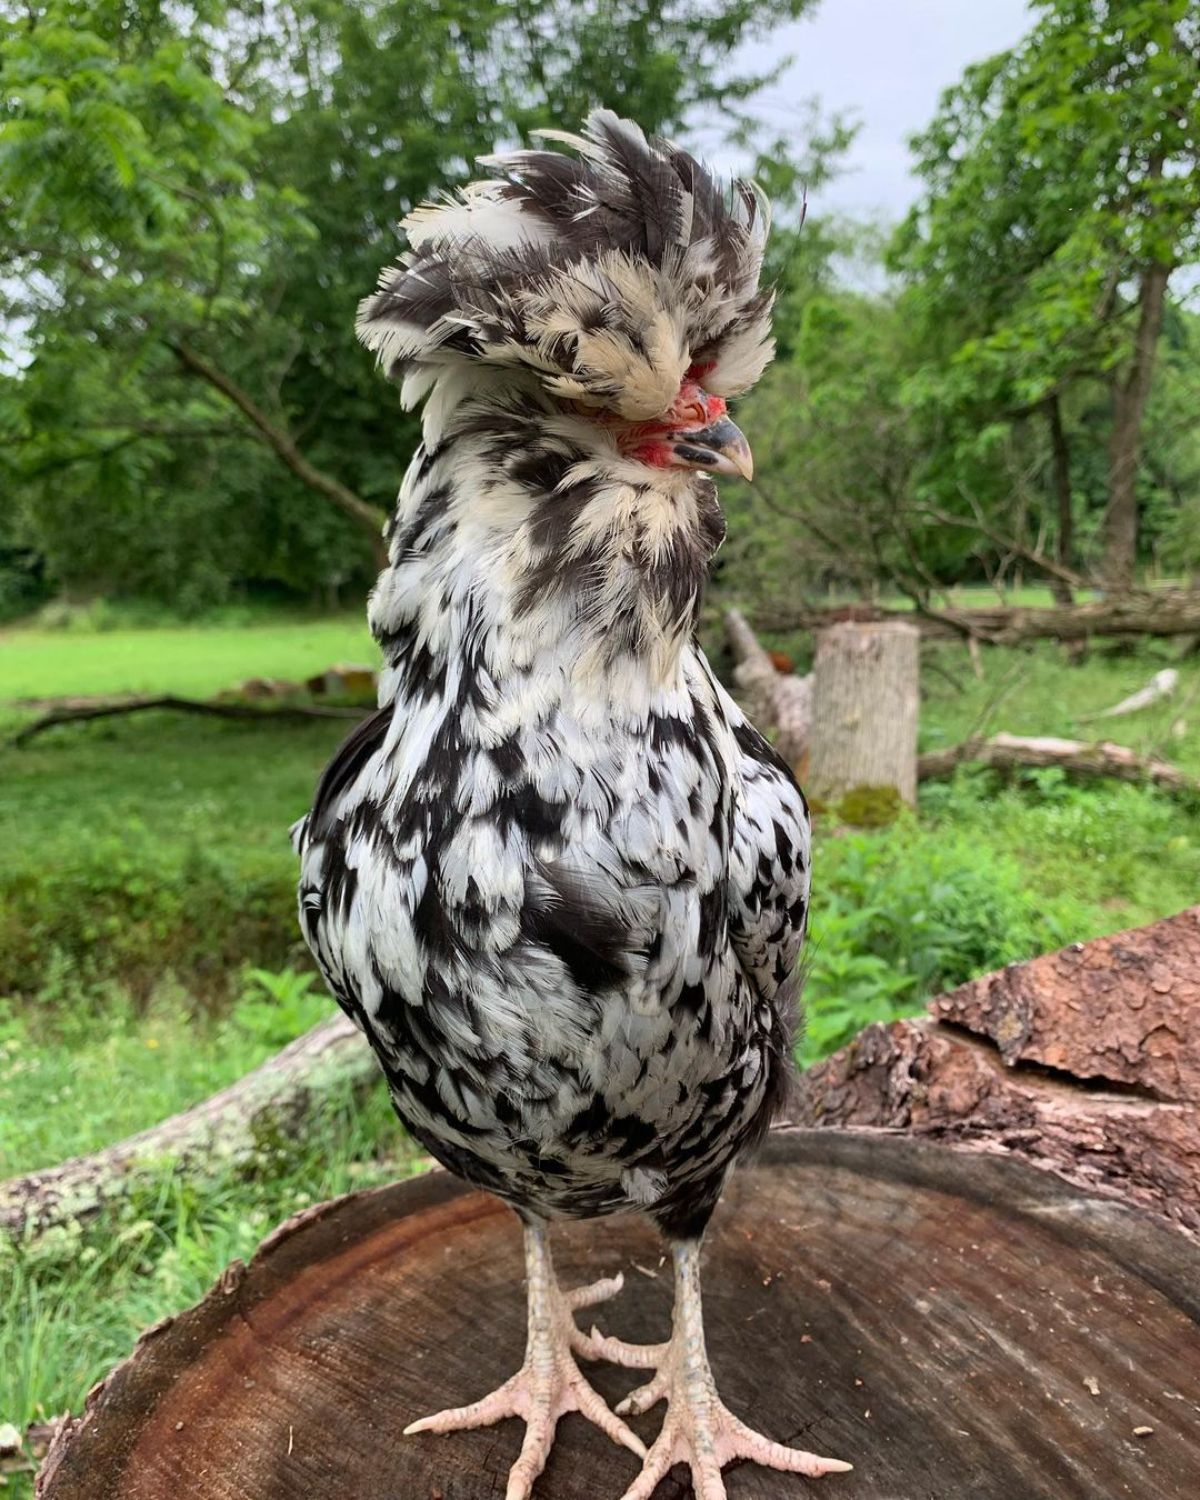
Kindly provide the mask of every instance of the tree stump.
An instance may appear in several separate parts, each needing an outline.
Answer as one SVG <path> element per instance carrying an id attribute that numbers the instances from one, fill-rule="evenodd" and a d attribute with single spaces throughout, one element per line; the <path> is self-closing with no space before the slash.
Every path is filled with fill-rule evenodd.
<path id="1" fill-rule="evenodd" d="M 843 622 L 818 633 L 816 642 L 809 782 L 814 797 L 831 806 L 851 792 L 890 787 L 906 804 L 915 805 L 917 780 L 916 759 L 919 694 L 919 632 L 916 626 L 901 622 Z"/>
<path id="2" fill-rule="evenodd" d="M 713 1223 L 706 1255 L 706 1307 L 714 1368 L 730 1406 L 774 1436 L 854 1460 L 855 1473 L 819 1483 L 832 1500 L 1062 1500 L 1154 1495 L 1155 1500 L 1192 1500 L 1200 1490 L 1200 1250 L 1184 1236 L 1019 1163 L 901 1139 L 793 1129 L 773 1136 L 758 1164 L 738 1175 Z M 60 1432 L 38 1482 L 39 1500 L 435 1500 L 495 1500 L 520 1444 L 520 1424 L 445 1437 L 400 1435 L 412 1417 L 480 1395 L 518 1367 L 525 1335 L 519 1233 L 510 1212 L 437 1172 L 422 1179 L 326 1204 L 278 1230 L 248 1267 L 234 1265 L 200 1306 L 156 1328 L 91 1396 L 82 1419 Z M 561 1272 L 574 1284 L 622 1268 L 627 1290 L 599 1316 L 604 1330 L 639 1339 L 664 1337 L 669 1324 L 670 1278 L 660 1242 L 646 1223 L 607 1221 L 566 1226 L 554 1236 Z M 543 1500 L 615 1500 L 635 1474 L 636 1462 L 576 1416 L 569 1416 L 536 1493 Z M 739 1466 L 728 1473 L 730 1500 L 776 1500 L 813 1493 L 805 1480 Z M 633 1373 L 594 1365 L 596 1386 L 610 1399 L 633 1385 Z M 662 1500 L 691 1493 L 675 1476 L 655 1493 Z M 653 1412 L 633 1423 L 649 1439 L 658 1420 Z"/>
<path id="3" fill-rule="evenodd" d="M 1163 923 L 1012 967 L 936 1000 L 927 1019 L 874 1028 L 805 1077 L 798 1125 L 774 1131 L 757 1161 L 734 1176 L 705 1244 L 705 1300 L 713 1366 L 730 1407 L 775 1437 L 854 1461 L 855 1472 L 818 1482 L 827 1500 L 1194 1500 L 1200 1492 L 1200 1051 L 1200 908 Z M 497 1202 L 440 1173 L 322 1205 L 284 1224 L 246 1267 L 236 1262 L 200 1305 L 152 1329 L 57 1435 L 37 1485 L 40 1500 L 495 1500 L 520 1444 L 520 1424 L 445 1437 L 400 1435 L 413 1417 L 479 1396 L 517 1369 L 525 1339 L 520 1238 L 515 1218 Z M 668 1329 L 672 1279 L 659 1237 L 641 1220 L 603 1220 L 555 1228 L 556 1259 L 567 1286 L 622 1269 L 626 1290 L 596 1312 L 602 1328 L 629 1339 L 660 1340 Z M 573 1414 L 535 1492 L 540 1500 L 616 1500 L 635 1474 L 635 1460 Z M 727 1473 L 730 1500 L 784 1500 L 817 1492 L 806 1480 L 737 1465 Z M 636 1383 L 635 1373 L 597 1364 L 594 1384 L 612 1400 Z M 678 1500 L 691 1492 L 679 1469 L 656 1490 L 656 1500 Z M 657 1429 L 657 1410 L 633 1422 L 645 1439 Z"/>

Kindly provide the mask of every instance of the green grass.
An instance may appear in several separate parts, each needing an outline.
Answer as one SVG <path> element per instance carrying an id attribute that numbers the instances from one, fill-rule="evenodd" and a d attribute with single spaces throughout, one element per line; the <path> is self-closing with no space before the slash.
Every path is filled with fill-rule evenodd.
<path id="1" fill-rule="evenodd" d="M 231 1082 L 325 1013 L 329 1003 L 296 980 L 270 998 L 245 969 L 304 965 L 294 917 L 295 864 L 286 829 L 308 807 L 316 777 L 347 726 L 219 722 L 162 713 L 52 731 L 20 751 L 0 750 L 0 1021 L 0 1176 L 47 1165 L 149 1125 Z M 822 823 L 817 832 L 806 1057 L 820 1056 L 868 1023 L 911 1012 L 939 989 L 1014 959 L 1171 913 L 1193 902 L 1200 887 L 1200 812 L 1145 788 L 1107 783 L 1075 787 L 1054 771 L 1008 781 L 970 770 L 922 789 L 920 815 L 867 834 Z M 201 1191 L 167 1174 L 111 1224 L 0 1259 L 0 1420 L 21 1424 L 73 1407 L 150 1321 L 199 1297 L 231 1256 L 247 1254 L 275 1221 L 308 1202 L 412 1167 L 381 1088 L 363 1109 L 337 1099 L 288 1161 L 259 1176 L 225 1177 Z M 1131 655 L 1096 649 L 1078 666 L 1049 644 L 1023 653 L 984 650 L 982 681 L 958 645 L 925 652 L 921 747 L 949 744 L 972 732 L 1103 735 L 1164 756 L 1200 776 L 1200 660 L 1178 660 L 1174 644 L 1147 642 Z M 358 619 L 161 629 L 12 630 L 0 637 L 0 698 L 134 690 L 205 694 L 253 676 L 300 678 L 337 659 L 370 660 L 372 648 Z M 1173 702 L 1132 718 L 1085 727 L 1079 718 L 1135 691 L 1165 664 L 1178 665 L 1182 685 Z M 0 729 L 29 715 L 0 704 Z"/>
<path id="2" fill-rule="evenodd" d="M 811 1061 L 849 1040 L 865 1023 L 913 1013 L 938 991 L 1015 960 L 1174 914 L 1200 896 L 1200 806 L 1143 787 L 1107 781 L 1073 785 L 1058 769 L 1031 771 L 1010 779 L 967 766 L 950 781 L 923 784 L 918 819 L 906 816 L 890 828 L 862 834 L 817 824 L 805 1057 Z M 1176 644 L 1147 641 L 1131 652 L 1095 648 L 1076 666 L 1049 642 L 1021 652 L 984 650 L 977 679 L 965 647 L 949 645 L 924 652 L 920 738 L 922 751 L 1002 730 L 1016 734 L 1113 739 L 1146 754 L 1157 754 L 1200 777 L 1200 659 L 1180 657 Z M 1181 679 L 1174 698 L 1130 717 L 1086 723 L 1081 716 L 1107 708 L 1144 686 L 1155 670 L 1175 665 Z"/>
<path id="3" fill-rule="evenodd" d="M 1094 646 L 1085 662 L 1074 667 L 1064 660 L 1061 648 L 1047 641 L 1020 652 L 985 650 L 981 653 L 982 680 L 975 677 L 965 648 L 948 645 L 925 655 L 920 743 L 924 751 L 960 741 L 971 733 L 1004 731 L 1021 735 L 1054 735 L 1084 739 L 1111 739 L 1145 753 L 1156 753 L 1195 775 L 1200 775 L 1200 656 L 1181 658 L 1176 642 L 1148 640 L 1131 651 Z M 1085 716 L 1108 708 L 1147 685 L 1152 675 L 1166 666 L 1177 669 L 1180 681 L 1174 697 L 1126 718 L 1087 720 Z M 1181 735 L 1171 732 L 1181 716 L 1185 726 Z"/>
<path id="4" fill-rule="evenodd" d="M 209 720 L 165 713 L 53 731 L 23 750 L 0 749 L 0 840 L 9 854 L 0 869 L 0 992 L 25 996 L 116 981 L 143 999 L 172 975 L 199 998 L 222 1000 L 230 977 L 246 958 L 274 968 L 296 957 L 300 947 L 294 917 L 295 862 L 288 839 L 288 826 L 307 810 L 319 772 L 348 727 L 343 721 L 302 725 Z"/>
<path id="5" fill-rule="evenodd" d="M 149 1179 L 115 1224 L 49 1238 L 36 1252 L 0 1253 L 0 1422 L 13 1421 L 20 1429 L 69 1409 L 78 1411 L 89 1388 L 129 1352 L 140 1332 L 167 1313 L 195 1303 L 209 1289 L 220 1269 L 236 1258 L 248 1259 L 272 1227 L 310 1204 L 352 1190 L 394 1180 L 424 1166 L 405 1144 L 381 1088 L 364 1102 L 346 1096 L 332 1098 L 287 1162 L 264 1175 L 229 1175 L 208 1184 L 202 1195 L 178 1175 Z M 32 1493 L 28 1474 L 13 1474 L 4 1493 L 24 1500 Z"/>
<path id="6" fill-rule="evenodd" d="M 168 691 L 185 696 L 205 696 L 258 676 L 301 680 L 338 661 L 374 663 L 379 654 L 360 614 L 332 619 L 239 625 L 122 628 L 93 632 L 14 627 L 0 632 L 0 704 L 14 699 L 125 693 L 147 694 Z"/>
<path id="7" fill-rule="evenodd" d="M 1193 903 L 1200 889 L 1200 813 L 1145 788 L 1113 784 L 1086 789 L 1073 786 L 1057 771 L 1034 772 L 1007 786 L 992 773 L 963 771 L 952 782 L 928 785 L 922 792 L 919 820 L 907 814 L 889 828 L 858 834 L 819 823 L 814 858 L 815 882 L 805 995 L 809 1017 L 803 1057 L 810 1062 L 848 1041 L 869 1021 L 888 1021 L 921 1009 L 929 997 L 977 975 L 1046 951 L 1170 915 Z"/>
<path id="8" fill-rule="evenodd" d="M 176 975 L 196 996 L 222 998 L 242 958 L 276 966 L 298 956 L 293 918 L 294 868 L 287 829 L 308 807 L 317 776 L 349 726 L 346 721 L 245 723 L 166 712 L 52 729 L 20 750 L 0 746 L 0 841 L 12 854 L 0 870 L 0 993 L 41 994 L 62 973 L 89 986 L 113 978 L 144 1000 L 159 980 Z M 377 651 L 360 619 L 237 626 L 81 631 L 11 630 L 0 637 L 0 733 L 30 719 L 32 710 L 13 706 L 21 697 L 124 692 L 206 695 L 258 675 L 300 680 L 337 660 L 375 660 Z"/>
<path id="9" fill-rule="evenodd" d="M 301 1136 L 272 1143 L 270 1158 L 261 1168 L 219 1172 L 202 1187 L 168 1170 L 142 1180 L 134 1197 L 101 1223 L 57 1229 L 24 1249 L 0 1241 L 0 1423 L 12 1420 L 20 1428 L 81 1405 L 90 1386 L 127 1353 L 142 1329 L 170 1311 L 198 1301 L 231 1258 L 248 1258 L 268 1231 L 289 1214 L 336 1194 L 393 1180 L 424 1166 L 398 1127 L 382 1083 L 364 1099 L 344 1090 L 327 1099 Z M 140 1015 L 109 996 L 85 1009 L 0 1007 L 0 1177 L 32 1171 L 154 1124 L 230 1084 L 330 1012 L 329 999 L 309 990 L 310 975 L 245 973 L 237 999 L 220 1018 L 199 1016 L 177 996 L 164 996 Z M 5 1495 L 29 1496 L 29 1475 L 12 1474 Z"/>
<path id="10" fill-rule="evenodd" d="M 0 1179 L 47 1168 L 69 1157 L 90 1153 L 184 1110 L 239 1079 L 300 1034 L 330 1015 L 330 1002 L 323 992 L 312 992 L 312 973 L 272 975 L 249 969 L 241 976 L 236 1001 L 219 1017 L 197 1012 L 184 993 L 164 988 L 144 1011 L 133 1008 L 122 996 L 81 996 L 74 1006 L 49 1003 L 19 1009 L 11 1002 L 0 1002 Z"/>

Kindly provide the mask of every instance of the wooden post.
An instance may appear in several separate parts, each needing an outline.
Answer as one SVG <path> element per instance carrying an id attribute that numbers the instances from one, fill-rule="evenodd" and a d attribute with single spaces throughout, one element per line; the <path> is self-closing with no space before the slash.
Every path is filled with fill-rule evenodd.
<path id="1" fill-rule="evenodd" d="M 919 697 L 919 630 L 907 622 L 841 622 L 817 634 L 814 669 L 814 701 L 809 780 L 812 793 L 821 801 L 834 804 L 858 789 L 892 788 L 906 804 L 916 804 L 916 758 Z"/>

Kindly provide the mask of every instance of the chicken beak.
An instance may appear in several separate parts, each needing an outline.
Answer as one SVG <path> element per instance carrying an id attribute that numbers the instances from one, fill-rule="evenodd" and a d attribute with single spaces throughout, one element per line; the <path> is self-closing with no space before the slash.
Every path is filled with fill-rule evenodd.
<path id="1" fill-rule="evenodd" d="M 711 473 L 739 475 L 749 481 L 753 475 L 753 461 L 749 444 L 740 429 L 728 417 L 721 417 L 709 426 L 697 431 L 673 434 L 671 441 L 672 465 L 681 467 L 706 470 Z"/>

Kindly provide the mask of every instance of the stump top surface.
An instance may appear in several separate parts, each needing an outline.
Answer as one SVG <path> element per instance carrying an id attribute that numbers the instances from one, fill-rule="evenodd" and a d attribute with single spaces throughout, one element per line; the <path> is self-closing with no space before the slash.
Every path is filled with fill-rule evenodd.
<path id="1" fill-rule="evenodd" d="M 1200 1495 L 1200 1248 L 1183 1236 L 1015 1163 L 868 1133 L 787 1131 L 775 1137 L 758 1163 L 736 1175 L 705 1244 L 705 1303 L 712 1363 L 728 1405 L 772 1436 L 855 1462 L 855 1473 L 814 1482 L 742 1466 L 726 1471 L 730 1500 L 785 1500 L 819 1491 L 824 1500 L 1185 1500 Z M 521 1438 L 517 1421 L 481 1432 L 402 1438 L 401 1428 L 414 1417 L 480 1396 L 517 1369 L 524 1341 L 523 1270 L 517 1221 L 500 1203 L 438 1174 L 328 1203 L 277 1231 L 246 1270 L 232 1269 L 202 1304 L 151 1333 L 91 1398 L 86 1416 L 58 1439 L 38 1485 L 44 1500 L 483 1500 L 501 1495 Z M 628 1219 L 561 1225 L 552 1234 L 564 1286 L 623 1269 L 625 1292 L 595 1312 L 603 1330 L 642 1341 L 663 1338 L 668 1328 L 672 1277 L 651 1225 Z M 636 1473 L 636 1460 L 572 1414 L 534 1494 L 542 1500 L 616 1500 Z M 596 1386 L 612 1400 L 636 1382 L 636 1372 L 589 1365 Z M 682 1469 L 656 1490 L 656 1500 L 690 1495 Z M 657 1430 L 661 1407 L 633 1423 L 647 1439 Z"/>

